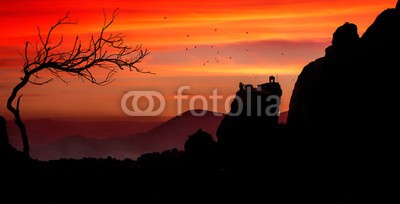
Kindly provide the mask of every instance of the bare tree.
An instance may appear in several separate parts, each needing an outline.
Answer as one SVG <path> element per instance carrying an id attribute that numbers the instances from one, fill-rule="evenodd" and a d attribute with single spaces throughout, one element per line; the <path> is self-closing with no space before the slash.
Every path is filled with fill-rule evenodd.
<path id="1" fill-rule="evenodd" d="M 85 80 L 98 85 L 106 85 L 114 81 L 113 77 L 116 72 L 125 68 L 143 73 L 151 73 L 145 72 L 135 66 L 135 65 L 143 60 L 149 53 L 147 49 L 143 50 L 140 45 L 135 47 L 130 47 L 125 44 L 125 36 L 121 33 L 107 33 L 106 31 L 114 21 L 118 11 L 115 9 L 109 21 L 104 13 L 104 23 L 98 35 L 96 36 L 92 35 L 88 41 L 87 45 L 83 44 L 77 35 L 71 49 L 63 50 L 59 47 L 63 44 L 63 36 L 58 39 L 54 44 L 52 35 L 55 30 L 65 25 L 77 24 L 77 22 L 70 20 L 69 13 L 55 23 L 49 30 L 46 35 L 42 35 L 38 27 L 38 36 L 39 40 L 34 44 L 26 41 L 24 51 L 21 55 L 24 57 L 24 64 L 22 68 L 23 75 L 20 82 L 14 87 L 10 96 L 7 102 L 7 108 L 14 116 L 14 121 L 19 128 L 23 144 L 23 152 L 29 157 L 29 144 L 26 129 L 20 115 L 20 104 L 22 95 L 18 95 L 20 90 L 29 83 L 36 85 L 43 85 L 49 83 L 53 78 L 44 80 L 38 75 L 45 70 L 48 70 L 54 77 L 62 80 L 63 82 L 68 83 L 62 74 L 65 74 Z M 100 78 L 96 77 L 92 72 L 97 70 L 103 70 L 106 74 Z"/>

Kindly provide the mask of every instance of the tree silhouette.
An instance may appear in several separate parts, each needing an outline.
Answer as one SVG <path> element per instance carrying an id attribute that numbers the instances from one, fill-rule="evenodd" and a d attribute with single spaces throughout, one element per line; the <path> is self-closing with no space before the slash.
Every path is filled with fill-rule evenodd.
<path id="1" fill-rule="evenodd" d="M 145 56 L 149 54 L 148 50 L 143 50 L 139 44 L 135 47 L 131 47 L 125 44 L 125 36 L 121 33 L 106 33 L 107 29 L 110 27 L 117 15 L 117 10 L 115 10 L 112 15 L 111 19 L 107 21 L 107 17 L 104 13 L 104 23 L 97 37 L 92 34 L 87 45 L 83 44 L 77 35 L 72 48 L 72 49 L 63 50 L 59 48 L 63 43 L 63 35 L 54 43 L 52 37 L 54 31 L 64 25 L 73 25 L 78 23 L 69 19 L 69 12 L 62 18 L 57 21 L 49 30 L 45 36 L 41 34 L 39 27 L 38 30 L 38 36 L 39 40 L 34 44 L 26 41 L 24 51 L 21 55 L 24 59 L 24 64 L 22 70 L 23 75 L 20 82 L 14 87 L 10 96 L 7 102 L 7 108 L 14 116 L 14 121 L 19 128 L 23 144 L 23 151 L 25 155 L 29 156 L 29 146 L 28 139 L 25 127 L 20 115 L 20 103 L 22 95 L 17 96 L 20 90 L 29 83 L 36 85 L 43 85 L 49 83 L 53 79 L 41 80 L 39 74 L 46 70 L 50 72 L 54 77 L 59 79 L 66 83 L 69 83 L 63 78 L 62 74 L 67 74 L 73 77 L 88 81 L 97 85 L 106 85 L 114 81 L 113 77 L 116 72 L 125 68 L 143 73 L 151 73 L 145 72 L 135 66 L 135 64 L 141 62 Z M 99 78 L 94 75 L 92 71 L 101 71 L 105 72 L 105 76 Z M 31 51 L 30 48 L 33 49 L 33 55 Z"/>

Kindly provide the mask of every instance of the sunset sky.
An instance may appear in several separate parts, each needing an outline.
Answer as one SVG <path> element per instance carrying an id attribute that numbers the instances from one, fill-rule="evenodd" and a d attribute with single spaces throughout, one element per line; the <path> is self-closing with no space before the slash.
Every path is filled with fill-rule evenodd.
<path id="1" fill-rule="evenodd" d="M 291 93 L 297 76 L 306 64 L 324 55 L 325 48 L 330 45 L 332 35 L 336 28 L 346 22 L 357 23 L 361 36 L 379 13 L 396 5 L 397 0 L 213 0 L 192 1 L 180 0 L 149 0 L 145 1 L 115 0 L 63 0 L 43 0 L 39 1 L 25 0 L 0 0 L 0 25 L 1 29 L 0 42 L 0 115 L 12 118 L 6 109 L 6 101 L 12 88 L 18 82 L 23 61 L 18 51 L 23 51 L 25 41 L 37 42 L 37 25 L 43 32 L 69 11 L 72 20 L 80 21 L 77 25 L 66 25 L 56 32 L 55 40 L 62 34 L 65 39 L 64 50 L 72 46 L 68 44 L 77 34 L 84 37 L 90 34 L 97 34 L 103 23 L 103 10 L 110 15 L 114 9 L 119 8 L 119 13 L 109 32 L 124 32 L 128 44 L 134 46 L 140 44 L 152 53 L 138 66 L 144 70 L 157 73 L 153 75 L 122 71 L 117 74 L 115 82 L 105 87 L 100 87 L 74 79 L 69 79 L 69 84 L 56 80 L 44 86 L 27 85 L 22 92 L 21 114 L 24 119 L 37 118 L 69 118 L 73 119 L 88 118 L 102 120 L 108 118 L 128 117 L 121 110 L 120 101 L 125 91 L 159 91 L 166 97 L 167 106 L 162 116 L 176 116 L 176 102 L 173 98 L 180 86 L 192 86 L 185 94 L 192 96 L 198 94 L 208 97 L 215 88 L 224 97 L 235 93 L 239 82 L 257 85 L 266 82 L 268 75 L 276 75 L 284 91 L 281 107 L 281 111 L 287 111 Z M 215 110 L 224 112 L 224 99 Z M 184 103 L 184 110 L 188 109 L 188 103 Z M 208 109 L 213 110 L 210 101 Z"/>

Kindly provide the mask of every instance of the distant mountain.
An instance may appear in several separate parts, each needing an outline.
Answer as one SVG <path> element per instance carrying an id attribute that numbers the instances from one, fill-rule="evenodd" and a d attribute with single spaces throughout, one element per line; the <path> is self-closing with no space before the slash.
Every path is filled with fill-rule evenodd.
<path id="1" fill-rule="evenodd" d="M 130 134 L 138 133 L 147 131 L 163 123 L 161 122 L 153 122 L 119 121 L 90 122 L 61 121 L 49 119 L 37 119 L 35 120 L 27 120 L 25 123 L 28 133 L 31 145 L 34 146 L 50 144 L 55 142 L 63 138 L 76 135 L 80 135 L 87 138 L 105 139 L 112 137 L 121 137 Z M 18 146 L 19 140 L 19 131 L 15 124 L 10 120 L 8 123 L 8 128 L 10 139 L 14 141 L 13 143 Z"/>
<path id="2" fill-rule="evenodd" d="M 122 138 L 133 145 L 134 145 L 135 149 L 141 152 L 147 152 L 160 151 L 168 149 L 173 148 L 183 149 L 184 142 L 187 140 L 188 136 L 201 129 L 212 134 L 215 140 L 216 131 L 223 117 L 222 114 L 220 116 L 216 116 L 214 112 L 207 111 L 204 116 L 193 116 L 191 112 L 187 111 L 180 116 L 175 117 L 172 119 L 149 131 L 141 134 L 133 134 Z"/>
<path id="3" fill-rule="evenodd" d="M 215 137 L 217 129 L 223 116 L 215 116 L 213 112 L 207 111 L 205 115 L 200 117 L 194 116 L 188 111 L 179 116 L 177 116 L 154 128 L 148 131 L 141 133 L 130 134 L 123 137 L 103 139 L 90 139 L 80 136 L 67 137 L 57 141 L 49 145 L 45 145 L 38 147 L 32 149 L 32 157 L 42 160 L 46 160 L 64 158 L 102 157 L 111 156 L 117 158 L 136 158 L 144 153 L 161 151 L 173 148 L 183 149 L 183 145 L 189 135 L 193 134 L 196 130 L 201 129 L 210 133 Z"/>
<path id="4" fill-rule="evenodd" d="M 278 119 L 279 124 L 286 124 L 287 122 L 288 114 L 287 110 L 286 112 L 281 112 Z"/>

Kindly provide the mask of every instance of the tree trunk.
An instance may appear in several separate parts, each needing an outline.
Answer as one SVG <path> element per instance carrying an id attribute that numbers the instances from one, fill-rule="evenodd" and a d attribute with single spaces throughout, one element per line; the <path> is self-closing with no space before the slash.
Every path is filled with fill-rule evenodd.
<path id="1" fill-rule="evenodd" d="M 15 119 L 14 120 L 14 121 L 19 128 L 23 145 L 23 153 L 27 156 L 29 157 L 30 155 L 30 148 L 29 143 L 25 126 L 22 120 L 21 119 L 19 112 L 19 110 L 18 109 L 17 114 L 14 114 Z"/>
<path id="2" fill-rule="evenodd" d="M 20 131 L 21 137 L 23 144 L 23 153 L 28 157 L 30 157 L 30 150 L 29 143 L 25 126 L 20 116 L 20 113 L 19 106 L 22 95 L 17 99 L 17 102 L 15 108 L 13 105 L 14 100 L 15 100 L 18 93 L 29 81 L 30 76 L 31 75 L 26 73 L 24 77 L 22 78 L 20 83 L 15 86 L 7 102 L 7 108 L 14 116 L 14 121 L 15 123 L 18 127 Z"/>

